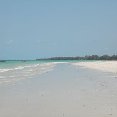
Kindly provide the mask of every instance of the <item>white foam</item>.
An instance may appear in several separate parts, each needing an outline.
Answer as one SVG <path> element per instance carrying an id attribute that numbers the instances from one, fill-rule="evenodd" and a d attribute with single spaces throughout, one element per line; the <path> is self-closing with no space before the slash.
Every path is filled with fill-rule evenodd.
<path id="1" fill-rule="evenodd" d="M 10 70 L 12 69 L 0 69 L 0 73 L 9 71 Z"/>
<path id="2" fill-rule="evenodd" d="M 36 64 L 24 66 L 18 66 L 14 68 L 10 69 L 0 69 L 0 84 L 3 83 L 10 83 L 21 80 L 22 79 L 30 78 L 35 76 L 38 75 L 51 71 L 52 71 L 57 63 L 43 63 L 39 64 Z"/>
<path id="3" fill-rule="evenodd" d="M 17 70 L 20 69 L 18 70 L 23 69 L 26 67 L 24 66 L 25 67 L 19 66 L 11 70 Z"/>

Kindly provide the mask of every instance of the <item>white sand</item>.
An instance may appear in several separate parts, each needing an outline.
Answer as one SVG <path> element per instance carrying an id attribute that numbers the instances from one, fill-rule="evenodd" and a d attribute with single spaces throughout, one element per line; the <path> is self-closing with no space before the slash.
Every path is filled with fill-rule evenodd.
<path id="1" fill-rule="evenodd" d="M 111 77 L 109 76 L 113 75 L 113 73 L 109 73 L 101 72 L 96 70 L 88 69 L 82 69 L 80 66 L 78 69 L 74 66 L 70 65 L 71 63 L 61 63 L 56 65 L 53 70 L 49 71 L 51 72 L 47 72 L 44 74 L 40 74 L 37 76 L 33 78 L 29 78 L 16 82 L 16 84 L 12 85 L 0 85 L 0 117 L 117 117 L 117 78 Z M 100 66 L 104 65 L 109 67 L 109 69 L 112 67 L 111 64 L 114 66 L 116 62 L 89 62 L 85 63 L 77 63 L 79 64 L 88 65 L 93 67 L 94 65 L 98 64 L 96 68 Z M 107 69 L 106 66 L 103 70 Z"/>
<path id="2" fill-rule="evenodd" d="M 94 69 L 102 71 L 107 72 L 117 73 L 117 61 L 96 61 L 94 62 L 82 62 L 72 63 L 72 65 L 79 66 L 91 69 Z"/>

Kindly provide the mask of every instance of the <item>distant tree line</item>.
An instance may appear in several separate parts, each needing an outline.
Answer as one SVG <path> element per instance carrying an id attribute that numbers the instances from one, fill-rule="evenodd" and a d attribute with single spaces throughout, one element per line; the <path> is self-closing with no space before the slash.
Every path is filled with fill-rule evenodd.
<path id="1" fill-rule="evenodd" d="M 89 55 L 82 57 L 78 56 L 74 57 L 53 57 L 49 58 L 37 59 L 35 60 L 117 60 L 117 55 L 111 55 L 113 56 L 105 55 L 100 56 L 96 55 Z"/>
<path id="2" fill-rule="evenodd" d="M 102 55 L 102 56 L 98 56 L 98 55 L 87 55 L 83 57 L 77 56 L 76 57 L 51 57 L 51 58 L 41 58 L 41 59 L 36 59 L 36 60 L 117 60 L 117 55 L 112 55 L 112 56 L 109 56 L 109 55 Z M 0 60 L 0 62 L 6 62 L 6 61 L 14 61 L 14 60 Z M 22 61 L 22 62 L 25 62 L 30 60 L 15 60 L 15 61 Z M 31 61 L 31 60 L 30 61 Z"/>

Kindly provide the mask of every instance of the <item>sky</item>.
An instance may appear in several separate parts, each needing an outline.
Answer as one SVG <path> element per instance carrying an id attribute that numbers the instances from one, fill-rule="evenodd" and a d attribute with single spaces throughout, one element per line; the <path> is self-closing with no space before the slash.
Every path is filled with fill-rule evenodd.
<path id="1" fill-rule="evenodd" d="M 107 54 L 111 55 L 113 54 L 117 54 L 117 0 L 0 0 L 0 59 L 32 59 L 48 57 L 63 56 L 82 56 L 95 54 L 100 55 Z"/>

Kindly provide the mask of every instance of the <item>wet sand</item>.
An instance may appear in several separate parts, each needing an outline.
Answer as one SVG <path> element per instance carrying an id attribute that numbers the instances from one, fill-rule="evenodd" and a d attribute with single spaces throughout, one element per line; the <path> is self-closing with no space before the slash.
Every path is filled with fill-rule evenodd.
<path id="1" fill-rule="evenodd" d="M 39 75 L 32 78 L 26 79 L 19 81 L 14 84 L 4 85 L 0 85 L 0 117 L 117 117 L 117 78 L 114 73 L 95 69 L 90 69 L 86 67 L 79 66 L 75 66 L 69 63 L 59 63 L 61 64 L 57 64 L 53 71 L 47 72 L 44 74 Z"/>

